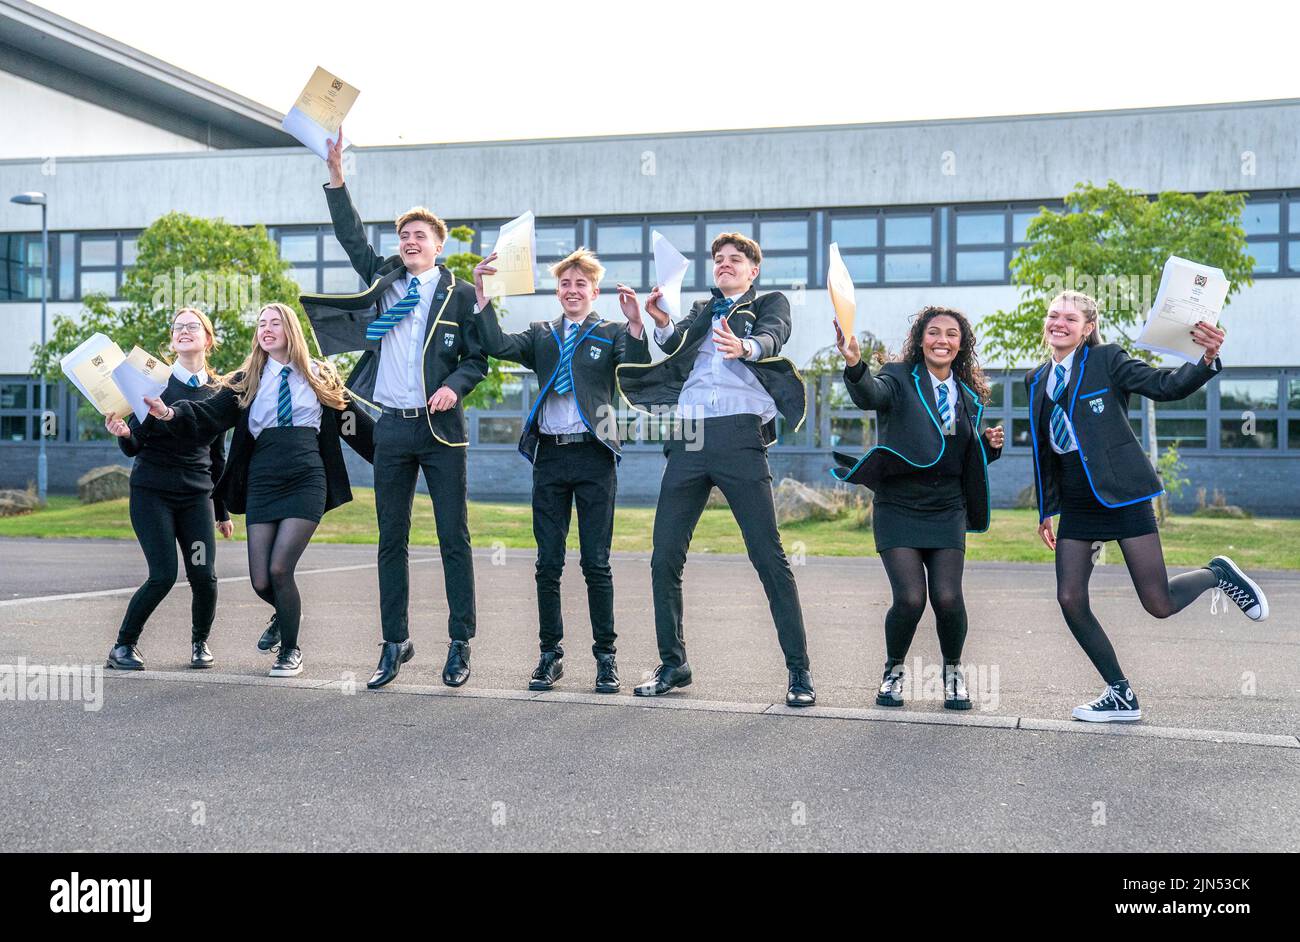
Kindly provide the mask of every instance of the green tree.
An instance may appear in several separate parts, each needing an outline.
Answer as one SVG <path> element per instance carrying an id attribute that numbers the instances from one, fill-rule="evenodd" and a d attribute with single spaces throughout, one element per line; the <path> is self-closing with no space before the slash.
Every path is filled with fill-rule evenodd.
<path id="1" fill-rule="evenodd" d="M 503 399 L 503 388 L 507 373 L 502 361 L 489 357 L 489 372 L 466 399 L 465 406 L 482 408 Z M 444 260 L 445 265 L 459 279 L 473 284 L 473 270 L 482 259 L 480 255 L 467 251 L 447 255 Z M 449 239 L 466 245 L 472 244 L 474 230 L 469 226 L 456 226 L 449 231 Z M 502 307 L 497 309 L 499 316 L 504 316 L 506 310 Z"/>
<path id="2" fill-rule="evenodd" d="M 1008 368 L 1018 361 L 1047 355 L 1041 332 L 1048 301 L 1061 290 L 1077 289 L 1095 297 L 1099 302 L 1101 335 L 1106 341 L 1119 343 L 1148 362 L 1155 362 L 1159 356 L 1132 346 L 1153 301 L 1165 261 L 1175 255 L 1222 269 L 1230 283 L 1228 299 L 1252 282 L 1253 263 L 1241 223 L 1245 195 L 1214 192 L 1201 196 L 1169 191 L 1152 198 L 1137 190 L 1126 189 L 1112 179 L 1104 187 L 1082 182 L 1064 198 L 1064 211 L 1042 210 L 1027 226 L 1027 243 L 1011 261 L 1011 280 L 1022 292 L 1018 306 L 986 316 L 981 323 L 982 345 L 986 363 L 1000 360 Z M 1154 402 L 1145 401 L 1146 448 L 1154 465 L 1159 467 Z"/>

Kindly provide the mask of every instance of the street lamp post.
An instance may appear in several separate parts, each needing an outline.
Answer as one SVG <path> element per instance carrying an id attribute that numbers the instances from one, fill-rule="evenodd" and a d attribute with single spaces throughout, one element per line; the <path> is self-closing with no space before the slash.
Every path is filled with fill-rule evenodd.
<path id="1" fill-rule="evenodd" d="M 49 245 L 47 219 L 47 197 L 45 193 L 32 191 L 22 193 L 11 197 L 11 202 L 23 205 L 40 205 L 42 215 L 42 275 L 41 298 L 41 344 L 43 349 L 47 342 L 46 323 L 47 303 L 49 284 Z M 39 401 L 40 417 L 38 427 L 38 440 L 39 444 L 37 478 L 38 498 L 42 506 L 46 503 L 48 474 L 45 428 L 47 412 L 47 386 L 46 377 L 42 375 L 39 379 Z"/>

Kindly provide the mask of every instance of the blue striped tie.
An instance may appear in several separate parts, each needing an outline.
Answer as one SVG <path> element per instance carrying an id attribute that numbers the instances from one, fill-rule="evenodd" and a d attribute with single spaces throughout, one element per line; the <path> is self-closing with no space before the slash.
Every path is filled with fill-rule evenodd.
<path id="1" fill-rule="evenodd" d="M 200 386 L 200 383 L 197 375 L 191 375 L 188 384 L 191 388 L 196 388 Z"/>
<path id="2" fill-rule="evenodd" d="M 573 388 L 572 373 L 572 358 L 579 334 L 578 324 L 568 324 L 568 333 L 565 341 L 561 349 L 560 363 L 557 369 L 557 377 L 553 390 L 556 394 L 563 395 L 569 392 Z"/>
<path id="3" fill-rule="evenodd" d="M 277 415 L 277 427 L 293 427 L 292 414 L 293 410 L 292 395 L 289 384 L 290 366 L 284 366 L 280 373 L 280 380 L 278 392 Z"/>
<path id="4" fill-rule="evenodd" d="M 946 382 L 941 384 L 937 387 L 938 399 L 938 410 L 941 423 L 945 432 L 950 431 L 952 427 L 951 422 L 952 417 L 950 408 L 948 386 Z"/>
<path id="5" fill-rule="evenodd" d="M 715 298 L 711 305 L 711 313 L 713 318 L 724 317 L 728 315 L 734 302 L 733 299 L 721 298 Z"/>
<path id="6" fill-rule="evenodd" d="M 420 300 L 419 289 L 420 283 L 417 277 L 412 277 L 406 295 L 402 298 L 378 318 L 366 327 L 366 341 L 379 341 L 399 322 L 409 313 L 416 308 Z"/>
<path id="7" fill-rule="evenodd" d="M 1055 404 L 1051 415 L 1051 432 L 1053 440 L 1060 451 L 1067 452 L 1071 449 L 1071 433 L 1066 415 L 1061 403 L 1066 386 L 1065 379 L 1065 369 L 1063 364 L 1056 364 L 1054 374 L 1056 386 L 1052 398 Z"/>

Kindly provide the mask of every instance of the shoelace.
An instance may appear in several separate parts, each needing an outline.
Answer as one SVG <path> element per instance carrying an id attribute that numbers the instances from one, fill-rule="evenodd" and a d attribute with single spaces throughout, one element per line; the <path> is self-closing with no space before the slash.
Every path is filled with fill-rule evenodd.
<path id="1" fill-rule="evenodd" d="M 1246 588 L 1228 580 L 1220 578 L 1218 584 L 1219 588 L 1239 607 L 1244 608 L 1251 604 L 1255 601 L 1252 593 Z"/>

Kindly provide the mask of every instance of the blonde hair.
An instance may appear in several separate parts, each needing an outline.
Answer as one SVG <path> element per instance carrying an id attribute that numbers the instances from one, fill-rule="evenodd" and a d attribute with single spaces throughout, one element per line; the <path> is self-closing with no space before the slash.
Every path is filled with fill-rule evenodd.
<path id="1" fill-rule="evenodd" d="M 1096 299 L 1089 295 L 1073 289 L 1069 289 L 1059 292 L 1048 304 L 1046 309 L 1049 313 L 1056 304 L 1061 301 L 1067 301 L 1084 316 L 1085 324 L 1090 324 L 1094 327 L 1084 338 L 1082 343 L 1086 346 L 1095 346 L 1099 341 L 1099 305 Z M 1048 347 L 1046 322 L 1044 322 L 1043 335 L 1043 346 Z"/>
<path id="2" fill-rule="evenodd" d="M 445 222 L 423 206 L 418 206 L 410 209 L 399 217 L 396 221 L 396 231 L 400 234 L 401 230 L 409 223 L 415 221 L 422 221 L 429 225 L 440 242 L 445 244 L 448 234 L 448 228 Z"/>
<path id="3" fill-rule="evenodd" d="M 565 258 L 553 264 L 549 268 L 551 275 L 557 279 L 566 271 L 571 268 L 576 268 L 587 277 L 594 287 L 598 287 L 605 271 L 597 256 L 585 247 L 580 247 Z"/>
<path id="4" fill-rule="evenodd" d="M 321 404 L 337 410 L 345 407 L 348 403 L 342 381 L 333 365 L 327 360 L 314 360 L 310 357 L 307 342 L 297 315 L 292 309 L 283 303 L 273 302 L 263 306 L 258 316 L 269 310 L 279 313 L 287 343 L 288 363 L 308 382 Z M 233 373 L 223 378 L 223 384 L 239 393 L 239 408 L 247 409 L 256 397 L 262 373 L 269 358 L 267 351 L 256 341 L 256 327 L 252 350 L 241 366 Z"/>
<path id="5" fill-rule="evenodd" d="M 204 368 L 207 378 L 207 382 L 215 382 L 220 379 L 219 375 L 207 362 L 207 357 L 221 342 L 217 339 L 211 319 L 203 312 L 193 307 L 185 307 L 176 311 L 170 324 L 174 327 L 177 318 L 183 314 L 191 314 L 197 317 L 202 327 L 205 336 L 204 357 Z"/>

